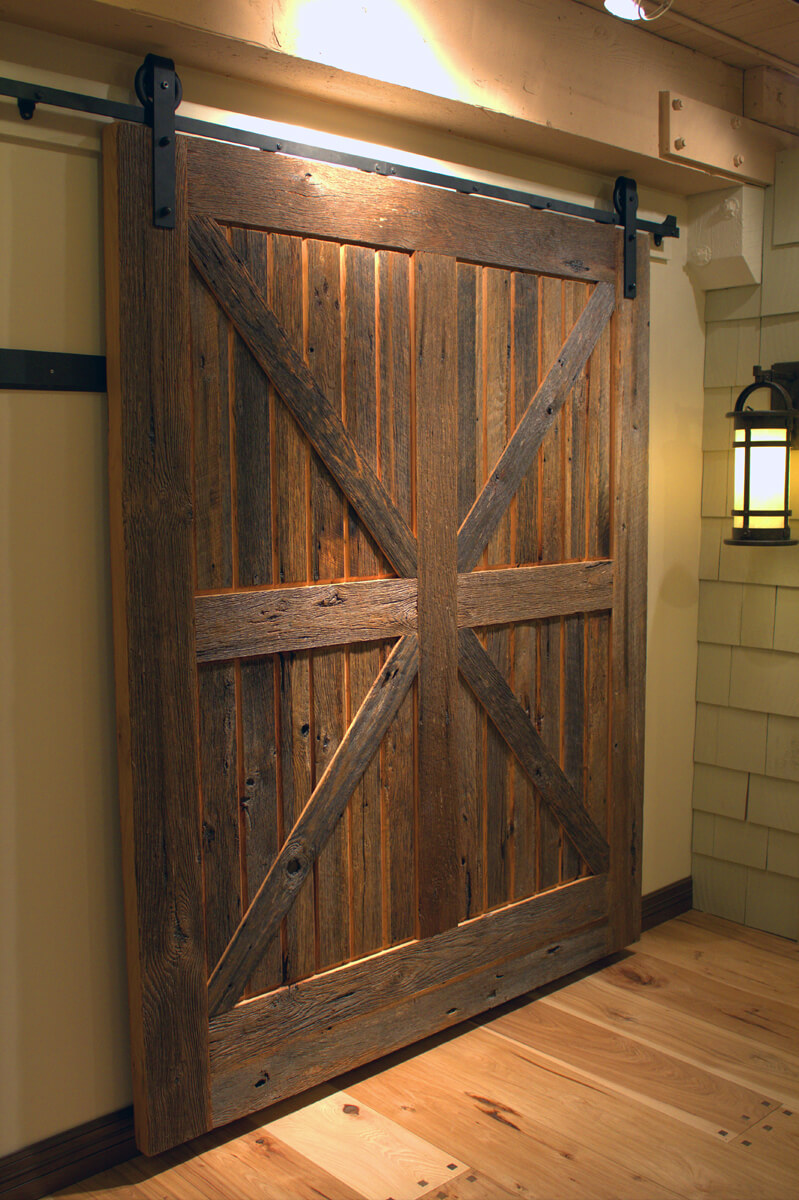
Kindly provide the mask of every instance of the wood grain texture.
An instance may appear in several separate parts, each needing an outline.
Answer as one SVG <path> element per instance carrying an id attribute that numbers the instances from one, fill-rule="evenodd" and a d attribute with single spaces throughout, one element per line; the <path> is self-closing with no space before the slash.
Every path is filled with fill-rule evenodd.
<path id="1" fill-rule="evenodd" d="M 309 526 L 307 506 L 310 466 L 310 447 L 281 394 L 276 395 L 272 408 L 275 434 L 274 473 L 274 534 L 273 557 L 276 578 L 282 583 L 306 582 L 309 575 Z M 277 718 L 279 730 L 279 776 L 283 834 L 297 822 L 312 792 L 312 711 L 310 655 L 306 652 L 281 652 L 277 664 Z M 300 362 L 304 344 L 304 311 L 303 246 L 300 238 L 274 234 L 270 239 L 267 300 L 280 326 L 288 348 Z M 312 876 L 303 882 L 286 917 L 281 978 L 285 981 L 307 976 L 315 968 L 315 912 L 314 881 Z"/>
<path id="2" fill-rule="evenodd" d="M 532 1052 L 532 1058 L 546 1067 L 552 1063 L 566 1064 L 575 1078 L 581 1078 L 588 1084 L 611 1084 L 614 1090 L 657 1112 L 661 1112 L 709 1135 L 729 1141 L 737 1134 L 750 1127 L 753 1120 L 778 1107 L 778 1101 L 764 1093 L 721 1078 L 705 1068 L 686 1062 L 663 1051 L 626 1038 L 623 1034 L 608 1032 L 598 1039 L 594 1024 L 547 1003 L 543 998 L 540 1003 L 494 1018 L 488 1027 L 494 1032 L 522 1045 Z"/>
<path id="3" fill-rule="evenodd" d="M 616 268 L 606 227 L 552 213 L 460 194 L 317 162 L 251 151 L 193 138 L 189 143 L 189 176 L 193 210 L 233 224 L 245 224 L 394 249 L 446 254 L 501 267 L 510 266 L 572 278 L 613 280 Z"/>
<path id="4" fill-rule="evenodd" d="M 413 528 L 415 507 L 414 434 L 412 417 L 410 319 L 410 256 L 382 250 L 376 260 L 379 411 L 380 477 L 402 517 Z M 415 830 L 413 761 L 415 739 L 414 698 L 411 692 L 402 703 L 381 747 L 381 828 L 383 840 L 383 911 L 384 943 L 389 945 L 413 936 L 415 929 Z"/>
<path id="5" fill-rule="evenodd" d="M 234 334 L 232 371 L 235 460 L 235 532 L 237 584 L 246 588 L 273 584 L 274 580 L 273 547 L 273 469 L 276 401 L 267 380 L 238 334 Z M 276 662 L 271 660 L 238 663 L 239 714 L 239 781 L 241 816 L 240 829 L 244 844 L 242 912 L 264 879 L 278 852 L 282 822 L 277 763 L 278 751 Z M 269 290 L 270 236 L 254 230 L 232 229 L 231 245 L 265 295 Z M 266 950 L 248 985 L 255 993 L 277 985 L 282 978 L 281 946 L 274 941 Z"/>
<path id="6" fill-rule="evenodd" d="M 563 476 L 564 554 L 567 560 L 584 558 L 587 554 L 587 496 L 588 492 L 587 429 L 588 364 L 574 382 L 570 398 L 563 412 L 564 431 L 563 446 L 564 468 Z M 563 765 L 565 774 L 580 795 L 584 792 L 585 729 L 587 716 L 585 705 L 585 623 L 581 616 L 574 615 L 563 621 Z M 565 282 L 564 287 L 564 326 L 570 330 L 579 318 L 588 300 L 589 288 L 583 283 Z M 575 879 L 581 868 L 580 859 L 567 837 L 562 844 L 561 880 Z"/>
<path id="7" fill-rule="evenodd" d="M 209 1124 L 207 1085 L 207 1024 L 198 802 L 197 693 L 191 630 L 192 540 L 190 352 L 188 340 L 173 337 L 175 323 L 189 329 L 184 146 L 178 147 L 176 229 L 168 239 L 152 227 L 147 131 L 120 124 L 104 133 L 104 192 L 106 199 L 106 236 L 111 543 L 121 812 L 137 1143 L 149 1153 L 197 1134 Z M 142 294 L 158 298 L 157 304 L 138 303 Z"/>
<path id="8" fill-rule="evenodd" d="M 238 331 L 294 416 L 329 470 L 375 537 L 382 550 L 402 575 L 413 576 L 416 572 L 416 551 L 413 535 L 398 514 L 373 471 L 359 454 L 334 408 L 320 390 L 307 366 L 294 350 L 263 296 L 226 242 L 216 222 L 209 218 L 193 217 L 190 223 L 190 243 L 193 262 L 234 323 Z"/>
<path id="9" fill-rule="evenodd" d="M 482 272 L 478 266 L 460 262 L 457 267 L 458 361 L 458 525 L 462 524 L 482 484 L 482 449 L 483 373 L 482 369 L 483 335 Z M 460 682 L 456 731 L 459 759 L 462 765 L 460 790 L 458 855 L 460 864 L 459 909 L 461 919 L 467 919 L 484 910 L 485 883 L 483 757 L 484 713 L 470 690 Z"/>
<path id="10" fill-rule="evenodd" d="M 271 1134 L 316 1163 L 325 1171 L 353 1187 L 362 1197 L 414 1196 L 424 1189 L 444 1183 L 465 1170 L 466 1164 L 453 1159 L 447 1152 L 405 1129 L 366 1105 L 358 1103 L 343 1090 L 321 1097 L 302 1109 L 269 1122 L 267 1128 Z"/>
<path id="11" fill-rule="evenodd" d="M 364 581 L 343 581 L 338 583 L 200 596 L 195 600 L 197 659 L 201 662 L 384 639 L 415 631 L 417 607 L 417 580 L 375 579 Z"/>
<path id="12" fill-rule="evenodd" d="M 476 694 L 522 766 L 536 785 L 544 802 L 566 829 L 592 870 L 602 872 L 608 868 L 608 844 L 588 816 L 580 800 L 555 760 L 543 744 L 526 714 L 472 631 L 466 630 L 459 633 L 459 666 L 469 685 Z"/>
<path id="13" fill-rule="evenodd" d="M 306 358 L 321 388 L 337 413 L 342 414 L 341 329 L 341 250 L 335 243 L 310 240 L 306 241 L 307 302 Z M 317 862 L 315 876 L 318 940 L 318 969 L 347 960 L 350 952 L 349 913 L 348 832 L 344 818 L 337 823 Z M 345 502 L 339 487 L 315 452 L 310 453 L 310 512 L 311 576 L 312 580 L 343 579 L 345 572 Z M 313 654 L 311 663 L 313 702 L 313 741 L 314 787 L 328 767 L 346 729 L 345 690 L 345 651 L 324 649 Z M 307 625 L 318 627 L 318 618 Z"/>
<path id="14" fill-rule="evenodd" d="M 648 449 L 649 265 L 647 238 L 639 235 L 637 249 L 637 301 L 617 301 L 618 313 L 614 347 L 615 402 L 611 516 L 611 556 L 617 564 L 611 632 L 611 682 L 613 701 L 611 752 L 612 789 L 610 842 L 615 847 L 611 870 L 614 891 L 612 927 L 615 939 L 608 947 L 615 950 L 634 941 L 640 932 L 641 858 L 644 752 L 646 635 Z"/>
<path id="15" fill-rule="evenodd" d="M 289 834 L 276 861 L 251 903 L 249 908 L 209 981 L 209 1008 L 213 1016 L 236 1002 L 262 950 L 276 933 L 345 808 L 353 789 L 372 757 L 416 674 L 418 663 L 418 645 L 414 635 L 408 635 L 397 643 L 297 822 Z"/>
<path id="16" fill-rule="evenodd" d="M 615 306 L 613 290 L 609 284 L 598 284 L 581 316 L 517 425 L 516 429 L 459 531 L 458 538 L 458 566 L 461 571 L 469 570 L 476 564 L 486 544 L 502 518 L 530 465 L 533 457 L 567 398 L 577 376 L 582 370 Z"/>
<path id="17" fill-rule="evenodd" d="M 535 725 L 544 743 L 559 764 L 563 765 L 562 719 L 563 713 L 563 621 L 550 619 L 538 625 L 537 687 Z M 561 562 L 565 557 L 565 545 L 563 412 L 558 412 L 542 442 L 540 450 L 540 501 L 541 511 L 540 558 L 543 563 Z M 548 373 L 557 361 L 563 343 L 565 322 L 562 280 L 545 278 L 541 282 L 540 306 L 541 334 L 539 349 L 541 374 Z M 553 887 L 560 882 L 563 833 L 550 810 L 539 800 L 538 876 L 541 888 Z"/>
<path id="18" fill-rule="evenodd" d="M 418 932 L 426 938 L 458 923 L 457 806 L 459 767 L 455 729 L 458 678 L 456 537 L 457 531 L 457 476 L 454 468 L 457 449 L 457 398 L 455 365 L 457 350 L 457 288 L 455 260 L 419 253 L 413 257 L 415 313 L 417 488 L 419 563 L 418 624 L 419 634 L 419 699 Z"/>
<path id="19" fill-rule="evenodd" d="M 231 448 L 231 363 L 229 322 L 194 271 L 189 282 L 191 316 L 191 377 L 193 396 L 193 474 L 195 581 L 197 588 L 232 587 L 236 557 L 233 512 L 234 478 Z M 242 894 L 240 860 L 236 678 L 233 663 L 207 665 L 198 675 L 202 859 L 207 957 L 210 969 L 216 963 L 241 918 Z"/>
<path id="20" fill-rule="evenodd" d="M 538 278 L 517 272 L 513 277 L 513 300 L 512 425 L 514 429 L 536 391 L 539 377 L 539 315 Z M 533 787 L 524 771 L 513 761 L 513 897 L 518 898 L 533 894 L 537 889 L 537 803 Z M 539 456 L 535 454 L 511 504 L 511 513 L 515 509 L 512 556 L 515 564 L 537 563 L 539 543 Z M 515 626 L 513 637 L 513 689 L 528 716 L 534 720 L 537 682 L 537 629 L 529 620 L 523 620 Z M 546 593 L 554 595 L 557 588 L 554 576 Z M 543 608 L 530 616 L 554 615 Z M 531 577 L 528 587 L 532 590 L 534 579 L 539 577 Z M 514 588 L 509 580 L 508 592 Z"/>
<path id="21" fill-rule="evenodd" d="M 222 1122 L 280 1097 L 290 1091 L 292 1074 L 298 1072 L 304 1087 L 416 1039 L 424 1032 L 444 1028 L 588 961 L 589 948 L 595 948 L 603 935 L 601 922 L 575 937 L 567 931 L 599 921 L 604 901 L 604 878 L 579 881 L 569 889 L 533 898 L 421 941 L 406 944 L 266 996 L 250 1000 L 211 1021 L 214 1119 Z"/>
<path id="22" fill-rule="evenodd" d="M 706 942 L 691 941 L 697 1016 L 661 1002 L 659 986 L 624 991 L 607 982 L 606 972 L 619 962 L 539 990 L 474 1026 L 469 1023 L 342 1077 L 343 1102 L 382 1119 L 373 1146 L 398 1151 L 404 1130 L 471 1168 L 441 1187 L 416 1189 L 423 1200 L 492 1200 L 507 1197 L 619 1200 L 695 1200 L 698 1195 L 770 1200 L 794 1195 L 797 1166 L 797 1103 L 787 1098 L 799 1090 L 799 1057 L 764 1045 L 756 1022 L 739 1034 L 719 1027 L 703 1001 L 705 955 L 723 953 L 729 970 L 741 979 L 754 963 L 762 974 L 771 963 L 777 977 L 797 968 L 796 944 L 696 913 L 661 928 L 680 937 L 680 928 L 708 934 Z M 342 1113 L 338 1145 L 331 1150 L 342 1167 L 340 1180 L 316 1162 L 311 1134 L 326 1134 L 320 1115 L 333 1088 L 321 1087 L 156 1159 L 132 1161 L 61 1194 L 91 1200 L 227 1200 L 232 1193 L 244 1200 L 313 1199 L 321 1194 L 333 1200 L 364 1200 L 364 1174 L 373 1159 L 357 1127 L 357 1112 Z M 345 1012 L 358 991 L 343 982 L 351 972 L 369 986 L 369 960 L 330 974 L 324 984 Z M 13 1186 L 27 1165 L 16 1156 L 0 1161 L 0 1179 Z M 258 998 L 219 1019 L 226 1024 L 246 1012 L 266 1018 L 266 998 Z M 539 898 L 549 904 L 596 881 L 583 881 Z M 302 1008 L 323 980 L 302 982 Z M 653 940 L 643 935 L 641 953 L 654 963 Z M 745 990 L 715 981 L 729 1001 Z M 287 1139 L 303 1138 L 306 1152 L 301 1154 L 280 1135 L 280 1123 Z M 389 951 L 399 957 L 437 942 Z M 633 967 L 639 951 L 635 949 L 621 961 Z M 352 1172 L 346 1172 L 347 1147 L 352 1150 Z M 47 1142 L 29 1151 L 50 1151 Z M 26 1174 L 27 1195 L 36 1195 Z"/>
<path id="23" fill-rule="evenodd" d="M 343 291 L 343 356 L 345 421 L 348 432 L 364 463 L 378 475 L 378 427 L 376 339 L 375 252 L 364 247 L 344 246 L 342 250 Z M 374 754 L 352 794 L 348 808 L 350 859 L 350 928 L 351 954 L 358 955 L 373 952 L 383 944 L 383 902 L 380 755 Z M 368 577 L 384 573 L 385 565 L 378 547 L 350 505 L 348 512 L 348 539 L 344 565 L 350 577 Z M 373 684 L 381 665 L 380 647 L 368 644 L 355 644 L 348 651 L 349 710 L 355 714 Z M 396 509 L 391 510 L 401 522 Z"/>
<path id="24" fill-rule="evenodd" d="M 196 596 L 195 603 L 196 649 L 199 663 L 382 639 L 417 630 L 417 581 L 391 578 L 314 585 L 297 588 L 252 589 Z M 457 622 L 460 627 L 483 626 L 573 613 L 601 611 L 612 607 L 613 571 L 610 561 L 498 569 L 457 576 Z"/>
<path id="25" fill-rule="evenodd" d="M 507 445 L 511 432 L 511 390 L 512 354 L 511 273 L 488 268 L 482 271 L 483 301 L 483 482 L 490 477 Z M 504 740 L 492 724 L 488 723 L 485 733 L 485 806 L 486 904 L 492 908 L 509 898 L 512 888 L 512 849 L 513 767 Z M 484 550 L 483 564 L 489 567 L 510 564 L 511 556 L 511 499 L 505 512 L 500 516 Z M 481 636 L 487 651 L 500 673 L 507 678 L 511 675 L 510 642 L 511 630 L 501 625 L 489 629 Z"/>

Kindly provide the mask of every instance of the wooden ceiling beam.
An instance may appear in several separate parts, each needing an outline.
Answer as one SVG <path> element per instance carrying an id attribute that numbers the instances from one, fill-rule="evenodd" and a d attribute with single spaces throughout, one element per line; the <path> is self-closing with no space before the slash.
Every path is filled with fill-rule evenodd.
<path id="1" fill-rule="evenodd" d="M 308 0 L 289 5 L 271 0 L 0 0 L 0 18 L 140 55 L 150 50 L 171 56 L 184 71 L 194 69 L 291 91 L 326 102 L 331 131 L 336 133 L 334 103 L 610 175 L 634 175 L 640 184 L 691 194 L 719 186 L 711 171 L 663 157 L 659 143 L 659 92 L 668 91 L 740 116 L 743 109 L 743 72 L 569 0 L 416 0 L 412 8 L 401 3 L 345 7 Z"/>

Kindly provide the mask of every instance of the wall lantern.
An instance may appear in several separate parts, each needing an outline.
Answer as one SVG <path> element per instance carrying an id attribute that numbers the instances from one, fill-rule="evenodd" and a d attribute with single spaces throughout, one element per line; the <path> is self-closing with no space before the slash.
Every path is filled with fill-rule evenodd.
<path id="1" fill-rule="evenodd" d="M 799 362 L 775 363 L 769 370 L 754 366 L 755 382 L 743 389 L 732 412 L 727 415 L 733 420 L 734 472 L 733 536 L 724 540 L 727 544 L 757 546 L 784 546 L 797 544 L 790 531 L 790 450 L 794 428 L 799 417 L 799 410 L 793 402 L 799 398 Z M 758 389 L 770 392 L 770 408 L 754 409 L 745 403 Z"/>
<path id="2" fill-rule="evenodd" d="M 645 10 L 643 0 L 604 0 L 604 7 L 611 14 L 622 19 L 633 21 L 642 20 L 647 21 L 654 20 L 661 16 L 670 8 L 674 0 L 667 0 L 656 6 L 656 10 L 649 13 Z"/>

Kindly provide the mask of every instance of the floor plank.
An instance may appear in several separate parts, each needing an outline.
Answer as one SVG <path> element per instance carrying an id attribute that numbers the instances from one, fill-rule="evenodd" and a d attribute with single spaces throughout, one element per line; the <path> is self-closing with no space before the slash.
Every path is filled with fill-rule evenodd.
<path id="1" fill-rule="evenodd" d="M 799 943 L 788 938 L 743 926 L 723 918 L 693 910 L 675 919 L 675 922 L 688 924 L 710 932 L 716 933 L 750 947 L 758 947 L 772 954 L 792 960 L 796 964 L 799 960 Z"/>
<path id="2" fill-rule="evenodd" d="M 799 995 L 796 989 L 796 979 L 799 960 L 793 961 L 756 946 L 740 942 L 721 934 L 713 935 L 699 927 L 684 922 L 674 921 L 643 934 L 640 942 L 633 949 L 694 971 L 707 978 L 799 1008 Z"/>
<path id="3" fill-rule="evenodd" d="M 266 1125 L 265 1130 L 321 1166 L 332 1175 L 348 1184 L 367 1200 L 389 1200 L 393 1197 L 422 1195 L 431 1188 L 446 1183 L 467 1170 L 467 1165 L 345 1092 L 338 1092 Z"/>
<path id="4" fill-rule="evenodd" d="M 60 1194 L 63 1200 L 386 1200 L 509 1200 L 763 1200 L 786 1200 L 799 1194 L 799 958 L 796 944 L 693 912 L 649 932 L 629 952 L 448 1032 L 155 1159 L 138 1158 Z"/>
<path id="5" fill-rule="evenodd" d="M 600 974 L 593 977 L 580 979 L 569 986 L 540 999 L 539 1003 L 553 1006 L 586 1018 L 603 1029 L 623 1031 L 624 1035 L 710 1070 L 718 1076 L 778 1098 L 782 1103 L 799 1107 L 799 1056 L 776 1051 L 760 1045 L 746 1034 L 719 1029 L 710 1022 L 682 1014 L 676 1021 L 672 1011 L 646 996 L 620 992 Z"/>
<path id="6" fill-rule="evenodd" d="M 561 1063 L 574 1078 L 599 1084 L 610 1083 L 615 1092 L 690 1124 L 710 1134 L 730 1139 L 749 1128 L 762 1117 L 764 1112 L 779 1109 L 779 1100 L 720 1077 L 709 1070 L 607 1029 L 599 1030 L 592 1022 L 551 1006 L 542 1000 L 488 1021 L 484 1028 L 525 1046 L 542 1065 Z"/>

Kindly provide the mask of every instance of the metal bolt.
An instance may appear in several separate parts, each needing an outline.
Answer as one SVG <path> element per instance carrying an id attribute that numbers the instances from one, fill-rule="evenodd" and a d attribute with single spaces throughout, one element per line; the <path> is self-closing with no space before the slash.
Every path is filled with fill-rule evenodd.
<path id="1" fill-rule="evenodd" d="M 171 207 L 167 206 L 164 206 L 159 209 L 159 217 L 166 217 L 170 215 L 172 211 Z"/>
<path id="2" fill-rule="evenodd" d="M 169 81 L 167 80 L 162 80 L 160 84 L 161 89 L 164 90 L 168 90 L 169 86 Z"/>
<path id="3" fill-rule="evenodd" d="M 672 100 L 672 108 L 676 111 L 680 111 L 683 107 L 683 102 L 680 98 L 676 98 Z"/>
<path id="4" fill-rule="evenodd" d="M 743 165 L 744 161 L 744 156 L 740 154 L 735 154 L 733 158 L 733 163 L 735 167 L 739 167 Z"/>
<path id="5" fill-rule="evenodd" d="M 164 135 L 159 140 L 159 145 L 162 147 L 167 147 L 171 142 L 171 137 Z"/>
<path id="6" fill-rule="evenodd" d="M 676 150 L 682 150 L 686 145 L 686 141 L 684 137 L 679 137 L 675 139 L 674 146 Z"/>

